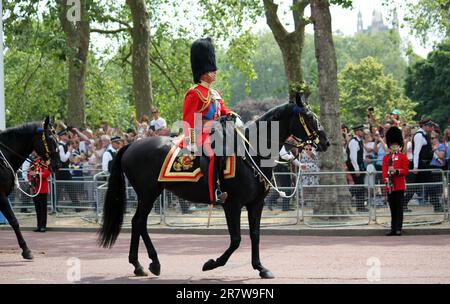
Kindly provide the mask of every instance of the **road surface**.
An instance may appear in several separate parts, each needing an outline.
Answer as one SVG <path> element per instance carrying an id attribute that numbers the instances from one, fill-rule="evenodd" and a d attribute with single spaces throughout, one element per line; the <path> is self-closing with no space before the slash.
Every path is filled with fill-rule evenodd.
<path id="1" fill-rule="evenodd" d="M 250 264 L 250 243 L 248 235 L 244 235 L 240 247 L 231 258 L 226 266 L 209 272 L 201 272 L 202 265 L 210 258 L 217 258 L 228 245 L 228 236 L 164 234 L 157 234 L 151 236 L 158 252 L 161 264 L 161 274 L 158 278 L 151 274 L 147 277 L 133 277 L 133 267 L 128 262 L 128 250 L 130 234 L 122 233 L 112 250 L 100 248 L 96 245 L 96 234 L 92 232 L 49 232 L 44 233 L 24 232 L 25 237 L 35 256 L 34 261 L 27 261 L 22 259 L 12 231 L 0 231 L 0 283 L 182 283 L 371 283 L 450 283 L 450 235 L 386 237 L 382 236 L 360 237 L 261 236 L 261 258 L 263 265 L 272 271 L 276 278 L 272 280 L 261 280 Z M 140 263 L 148 268 L 149 260 L 141 240 L 140 251 Z"/>

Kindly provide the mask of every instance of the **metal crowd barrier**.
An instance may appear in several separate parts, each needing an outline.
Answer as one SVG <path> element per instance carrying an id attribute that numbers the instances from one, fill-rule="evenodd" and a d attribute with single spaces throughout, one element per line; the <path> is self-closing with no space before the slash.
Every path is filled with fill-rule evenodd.
<path id="1" fill-rule="evenodd" d="M 25 194 L 15 187 L 13 192 L 7 197 L 15 213 L 19 215 L 35 214 L 35 209 L 33 199 Z M 29 194 L 32 194 L 32 190 L 28 182 L 21 177 L 19 179 L 19 183 L 22 190 Z M 48 213 L 54 213 L 55 209 L 53 203 L 53 191 L 49 191 L 47 199 Z"/>
<path id="2" fill-rule="evenodd" d="M 370 174 L 366 172 L 360 173 L 364 180 L 363 184 L 353 184 L 351 172 L 303 172 L 299 175 L 300 181 L 296 194 L 290 199 L 280 197 L 272 188 L 266 198 L 261 222 L 262 226 L 294 225 L 302 223 L 310 227 L 340 227 L 360 225 L 367 225 L 372 222 L 384 226 L 390 226 L 390 213 L 386 194 L 380 172 Z M 59 217 L 79 217 L 84 220 L 97 223 L 101 222 L 104 198 L 106 193 L 108 176 L 102 172 L 89 169 L 69 180 L 60 180 L 50 179 L 49 211 Z M 450 171 L 426 170 L 431 176 L 431 181 L 427 183 L 412 182 L 414 176 L 408 176 L 405 194 L 409 202 L 404 217 L 405 226 L 427 225 L 450 220 L 449 215 Z M 178 197 L 165 190 L 155 203 L 149 218 L 149 225 L 164 223 L 169 226 L 200 227 L 206 226 L 210 208 L 205 204 L 193 204 Z M 27 197 L 16 189 L 8 198 L 17 214 L 34 213 L 34 205 L 31 198 Z M 127 205 L 124 226 L 131 225 L 131 219 L 138 205 L 137 195 L 127 180 Z M 293 192 L 297 176 L 292 173 L 281 173 L 277 172 L 275 180 L 285 175 L 288 180 L 277 186 L 288 195 Z M 215 207 L 212 211 L 210 226 L 223 226 L 227 224 L 221 207 Z M 245 207 L 242 213 L 242 223 L 244 227 L 248 222 Z M 20 179 L 22 188 L 27 189 L 28 183 Z"/>
<path id="3" fill-rule="evenodd" d="M 448 172 L 437 169 L 429 170 L 417 170 L 418 174 L 428 174 L 425 178 L 429 181 L 425 183 L 418 183 L 416 174 L 410 172 L 406 178 L 406 184 L 404 204 L 404 226 L 411 226 L 435 224 L 445 222 L 448 218 Z M 384 183 L 382 184 L 381 172 L 375 172 L 376 182 L 374 188 L 374 206 L 373 206 L 375 222 L 384 226 L 390 227 L 390 211 Z"/>
<path id="4" fill-rule="evenodd" d="M 368 174 L 364 172 L 359 173 L 358 181 L 364 182 L 361 184 L 356 183 L 349 178 L 350 172 L 304 172 L 300 174 L 301 182 L 301 192 L 302 220 L 305 225 L 312 227 L 336 227 L 345 226 L 368 225 L 370 222 L 370 209 L 371 203 L 368 189 L 369 187 Z"/>
<path id="5" fill-rule="evenodd" d="M 95 218 L 95 222 L 100 223 L 102 218 L 104 202 L 105 197 L 107 189 L 107 183 L 109 175 L 104 172 L 100 172 L 93 177 L 94 182 L 97 186 L 95 194 L 96 199 Z M 127 180 L 126 181 L 126 193 L 127 203 L 124 220 L 123 227 L 131 227 L 131 219 L 135 212 L 138 205 L 138 199 L 136 193 Z M 163 219 L 163 209 L 161 208 L 162 200 L 161 195 L 155 202 L 151 212 L 149 216 L 149 225 L 156 225 L 161 223 Z"/>
<path id="6" fill-rule="evenodd" d="M 195 204 L 178 197 L 167 191 L 163 191 L 164 208 L 163 209 L 163 221 L 167 226 L 188 227 L 206 227 L 209 214 L 209 205 L 205 204 Z M 298 193 L 291 198 L 281 198 L 272 188 L 266 198 L 263 214 L 261 221 L 261 226 L 295 225 L 299 223 L 299 214 Z M 226 226 L 226 221 L 222 207 L 217 206 L 212 209 L 211 213 L 210 226 Z M 248 226 L 248 220 L 246 208 L 244 206 L 241 216 L 241 225 L 244 227 Z M 284 191 L 289 195 L 295 188 L 291 186 L 289 187 L 280 187 L 280 191 Z M 291 173 L 277 173 L 277 175 L 286 175 L 294 182 L 295 175 Z"/>

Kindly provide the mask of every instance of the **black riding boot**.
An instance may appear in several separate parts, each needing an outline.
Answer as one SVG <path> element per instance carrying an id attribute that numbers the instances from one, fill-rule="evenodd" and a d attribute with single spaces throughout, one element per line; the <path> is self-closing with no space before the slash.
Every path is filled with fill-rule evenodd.
<path id="1" fill-rule="evenodd" d="M 214 167 L 213 174 L 213 180 L 215 187 L 214 192 L 215 196 L 216 204 L 224 204 L 228 196 L 228 192 L 222 192 L 220 188 L 220 184 L 218 172 L 223 172 L 222 161 L 221 163 L 221 158 L 217 157 L 215 157 Z"/>

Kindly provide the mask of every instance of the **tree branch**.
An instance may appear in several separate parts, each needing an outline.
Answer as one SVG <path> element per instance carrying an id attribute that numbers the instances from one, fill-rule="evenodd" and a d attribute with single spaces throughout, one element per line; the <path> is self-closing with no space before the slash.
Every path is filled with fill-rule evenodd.
<path id="1" fill-rule="evenodd" d="M 170 68 L 163 56 L 162 57 L 161 53 L 155 44 L 154 44 L 152 39 L 150 39 L 150 43 L 155 50 L 157 54 L 164 64 L 167 69 L 170 70 Z"/>
<path id="2" fill-rule="evenodd" d="M 66 33 L 67 37 L 73 37 L 76 33 L 75 27 L 67 18 L 67 13 L 68 7 L 65 0 L 58 0 L 57 1 L 59 5 L 59 14 L 58 16 L 60 20 L 60 22 L 64 32 Z"/>
<path id="3" fill-rule="evenodd" d="M 131 30 L 127 28 L 121 28 L 113 30 L 99 29 L 91 28 L 90 31 L 91 32 L 99 33 L 104 34 L 113 34 L 123 32 L 128 32 Z"/>
<path id="4" fill-rule="evenodd" d="M 132 47 L 130 47 L 129 51 L 126 56 L 122 58 L 122 63 L 123 63 L 127 62 L 131 64 L 128 60 L 132 53 Z"/>
<path id="5" fill-rule="evenodd" d="M 300 27 L 304 27 L 311 22 L 310 20 L 305 18 L 304 16 L 304 12 L 306 8 L 310 3 L 312 1 L 308 0 L 293 0 L 293 8 L 294 6 L 293 13 L 293 17 L 295 26 L 295 30 L 296 32 L 300 30 Z"/>
<path id="6" fill-rule="evenodd" d="M 277 15 L 278 5 L 273 2 L 273 0 L 263 0 L 265 12 L 267 23 L 271 29 L 273 33 L 275 38 L 278 39 L 280 38 L 283 39 L 288 35 L 288 33 L 281 23 Z"/>
<path id="7" fill-rule="evenodd" d="M 164 76 L 168 79 L 171 84 L 171 85 L 174 89 L 177 95 L 179 95 L 179 93 L 178 89 L 172 79 L 167 73 L 155 60 L 150 57 L 149 59 L 151 63 L 157 67 Z"/>
<path id="8" fill-rule="evenodd" d="M 131 30 L 132 28 L 132 26 L 128 23 L 127 22 L 111 16 L 106 16 L 105 19 L 109 21 L 118 23 L 118 24 L 122 25 L 127 28 Z"/>

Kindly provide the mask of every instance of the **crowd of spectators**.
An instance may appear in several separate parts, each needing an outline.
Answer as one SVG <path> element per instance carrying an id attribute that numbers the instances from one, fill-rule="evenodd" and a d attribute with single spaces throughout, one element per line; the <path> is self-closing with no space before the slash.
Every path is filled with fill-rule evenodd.
<path id="1" fill-rule="evenodd" d="M 68 147 L 71 153 L 70 162 L 71 175 L 80 176 L 84 172 L 90 175 L 102 171 L 107 171 L 102 161 L 104 153 L 112 146 L 111 138 L 120 138 L 119 145 L 115 145 L 117 149 L 124 145 L 128 144 L 146 137 L 171 134 L 164 118 L 160 117 L 156 108 L 152 112 L 152 120 L 146 114 L 139 119 L 134 118 L 134 128 L 123 130 L 109 126 L 104 120 L 96 129 L 68 127 L 69 135 Z M 373 108 L 369 108 L 365 124 L 363 139 L 365 170 L 374 171 L 381 171 L 382 160 L 384 155 L 389 152 L 384 139 L 384 135 L 391 126 L 401 127 L 405 141 L 403 151 L 411 162 L 413 161 L 412 142 L 418 126 L 407 124 L 402 121 L 399 110 L 395 110 L 385 115 L 383 123 L 378 122 L 373 113 Z M 434 168 L 449 169 L 450 161 L 450 126 L 443 131 L 436 123 L 430 137 L 432 144 L 434 156 L 430 165 Z M 302 171 L 307 172 L 311 171 L 318 172 L 320 167 L 318 155 L 313 146 L 307 146 L 299 155 Z M 348 143 L 353 135 L 347 126 L 342 125 L 343 166 L 347 171 L 346 164 L 348 158 L 347 149 Z M 305 176 L 303 182 L 310 184 L 317 184 L 317 180 L 311 180 L 312 176 Z"/>
<path id="2" fill-rule="evenodd" d="M 406 154 L 411 164 L 413 161 L 413 143 L 415 132 L 421 127 L 421 123 L 413 124 L 408 124 L 402 121 L 399 110 L 395 110 L 390 113 L 385 115 L 383 123 L 378 122 L 373 115 L 373 108 L 369 108 L 366 121 L 363 132 L 364 161 L 367 169 L 370 164 L 374 166 L 376 171 L 381 171 L 382 162 L 383 156 L 389 152 L 388 148 L 385 141 L 385 135 L 391 126 L 399 127 L 402 131 L 404 140 L 404 147 L 402 152 Z M 443 130 L 438 124 L 433 123 L 433 129 L 429 137 L 431 141 L 433 152 L 433 158 L 430 164 L 431 167 L 445 170 L 449 170 L 450 160 L 450 126 Z M 342 133 L 343 155 L 344 156 L 343 163 L 347 162 L 347 157 L 346 148 L 352 136 L 347 126 L 343 125 L 341 129 Z"/>
<path id="3" fill-rule="evenodd" d="M 170 131 L 167 127 L 165 119 L 159 116 L 159 111 L 155 108 L 152 112 L 152 120 L 147 115 L 143 115 L 139 120 L 134 117 L 134 128 L 130 128 L 125 131 L 111 126 L 105 121 L 101 122 L 96 129 L 88 128 L 79 128 L 67 126 L 62 122 L 60 124 L 62 130 L 67 130 L 68 139 L 67 146 L 70 153 L 69 164 L 71 175 L 78 178 L 84 174 L 89 175 L 93 175 L 99 172 L 108 170 L 104 162 L 105 154 L 108 150 L 117 151 L 122 146 L 142 139 L 148 137 L 160 135 L 170 135 Z"/>

